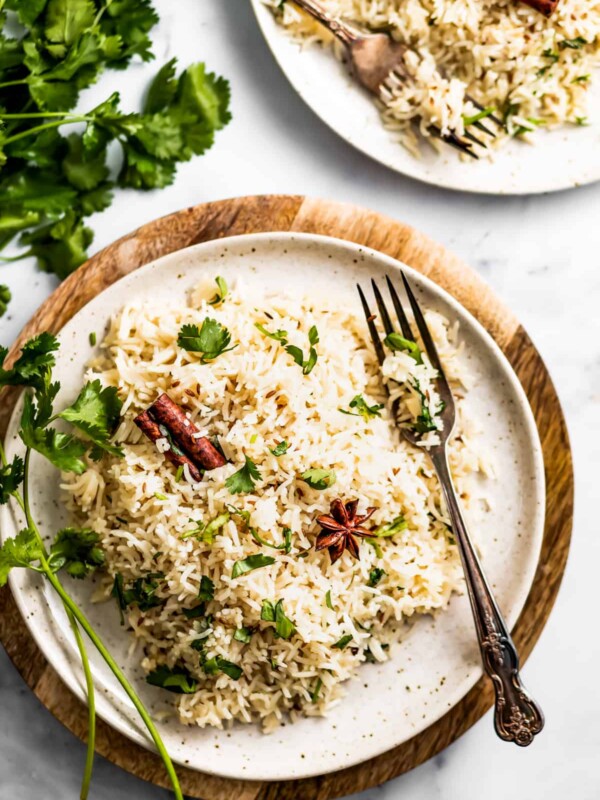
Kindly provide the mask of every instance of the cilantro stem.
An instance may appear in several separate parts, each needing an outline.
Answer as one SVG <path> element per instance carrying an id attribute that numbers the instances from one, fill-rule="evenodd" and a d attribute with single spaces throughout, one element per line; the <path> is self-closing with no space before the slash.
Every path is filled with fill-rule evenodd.
<path id="1" fill-rule="evenodd" d="M 77 622 L 69 609 L 65 608 L 79 651 L 86 682 L 86 690 L 88 706 L 88 736 L 86 758 L 80 793 L 80 800 L 87 800 L 89 793 L 95 755 L 96 723 L 95 690 L 88 657 L 84 641 Z"/>
<path id="2" fill-rule="evenodd" d="M 16 80 L 2 82 L 0 84 L 0 88 L 6 88 L 14 86 L 25 85 L 31 82 L 27 79 L 20 79 Z M 1 4 L 0 6 L 0 12 L 1 10 Z"/>
<path id="3" fill-rule="evenodd" d="M 28 527 L 32 530 L 37 537 L 42 547 L 40 562 L 46 577 L 63 602 L 67 612 L 72 614 L 78 624 L 94 645 L 125 691 L 147 728 L 162 759 L 171 782 L 176 800 L 184 800 L 179 781 L 169 754 L 153 721 L 133 688 L 100 638 L 96 633 L 85 615 L 66 591 L 57 576 L 49 565 L 46 555 L 46 549 L 41 535 L 31 512 L 29 496 L 29 470 L 31 449 L 27 447 L 25 456 L 22 506 L 24 510 Z"/>
<path id="4" fill-rule="evenodd" d="M 61 119 L 41 125 L 33 127 L 19 133 L 13 135 L 3 140 L 3 146 L 45 130 L 51 129 L 66 124 L 89 121 L 94 118 L 83 116 L 76 117 L 74 116 L 67 119 Z M 0 115 L 0 120 L 4 118 L 9 118 L 18 119 L 20 115 Z M 54 116 L 52 115 L 39 115 L 35 114 L 31 117 L 46 116 Z M 27 118 L 29 115 L 23 115 L 22 118 Z"/>

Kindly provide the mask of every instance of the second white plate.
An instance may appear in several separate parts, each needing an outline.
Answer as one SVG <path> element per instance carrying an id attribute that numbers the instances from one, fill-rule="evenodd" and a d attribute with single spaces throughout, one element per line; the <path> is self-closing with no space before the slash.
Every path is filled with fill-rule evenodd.
<path id="1" fill-rule="evenodd" d="M 436 155 L 431 148 L 423 147 L 422 159 L 415 158 L 384 128 L 372 98 L 351 79 L 343 65 L 336 60 L 330 50 L 317 46 L 303 47 L 284 31 L 261 0 L 251 0 L 260 28 L 276 60 L 298 94 L 325 123 L 346 141 L 372 158 L 400 173 L 433 185 L 450 189 L 497 195 L 541 193 L 567 189 L 600 180 L 600 160 L 597 155 L 600 144 L 600 75 L 596 75 L 590 91 L 588 126 L 568 126 L 548 132 L 540 131 L 535 147 L 513 139 L 489 159 L 462 161 L 459 155 L 448 146 Z"/>

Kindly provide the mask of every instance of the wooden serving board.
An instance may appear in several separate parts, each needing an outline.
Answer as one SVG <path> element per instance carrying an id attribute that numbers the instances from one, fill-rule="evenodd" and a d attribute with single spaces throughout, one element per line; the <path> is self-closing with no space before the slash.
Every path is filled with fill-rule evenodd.
<path id="1" fill-rule="evenodd" d="M 508 357 L 526 392 L 535 415 L 543 447 L 547 486 L 546 520 L 541 556 L 531 591 L 512 635 L 524 661 L 539 637 L 556 598 L 568 554 L 573 516 L 573 478 L 571 452 L 563 414 L 553 385 L 543 361 L 523 328 L 473 271 L 445 249 L 411 227 L 363 208 L 296 196 L 254 196 L 199 205 L 149 223 L 101 251 L 64 282 L 40 308 L 12 348 L 12 358 L 26 339 L 44 330 L 56 332 L 94 296 L 126 274 L 159 257 L 196 243 L 248 232 L 289 231 L 317 233 L 345 239 L 377 249 L 404 262 L 436 281 L 454 296 L 487 328 Z M 384 782 L 415 767 L 442 750 L 474 724 L 493 704 L 492 684 L 484 678 L 439 721 L 408 742 L 368 762 L 332 774 L 296 781 L 276 783 L 233 781 L 178 768 L 183 790 L 188 796 L 210 800 L 327 800 L 355 793 Z M 23 678 L 50 712 L 79 737 L 85 740 L 87 723 L 85 706 L 74 697 L 36 647 L 7 587 L 0 591 L 0 639 Z M 163 787 L 169 786 L 161 760 L 99 721 L 97 751 L 133 774 Z M 18 393 L 5 389 L 0 399 L 0 436 L 4 435 Z"/>

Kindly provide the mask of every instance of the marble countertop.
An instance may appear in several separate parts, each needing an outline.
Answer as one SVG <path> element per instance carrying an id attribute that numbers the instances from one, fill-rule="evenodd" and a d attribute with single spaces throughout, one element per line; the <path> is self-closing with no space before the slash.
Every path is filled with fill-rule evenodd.
<path id="1" fill-rule="evenodd" d="M 478 270 L 525 325 L 551 370 L 567 416 L 576 464 L 576 515 L 571 555 L 557 605 L 524 671 L 526 682 L 543 705 L 547 718 L 546 731 L 526 751 L 501 743 L 494 734 L 490 713 L 443 753 L 412 772 L 359 797 L 363 800 L 502 800 L 508 796 L 562 800 L 567 795 L 583 800 L 600 798 L 600 773 L 596 767 L 600 744 L 600 695 L 595 686 L 600 658 L 600 641 L 591 632 L 600 550 L 596 512 L 600 458 L 600 318 L 597 307 L 600 302 L 600 185 L 547 196 L 524 198 L 494 198 L 452 193 L 425 186 L 391 173 L 343 143 L 315 117 L 291 89 L 262 41 L 247 0 L 154 0 L 162 20 L 155 33 L 157 65 L 176 54 L 182 65 L 200 59 L 232 81 L 234 120 L 207 155 L 183 166 L 174 186 L 155 194 L 118 193 L 111 208 L 91 221 L 96 233 L 94 251 L 149 219 L 192 204 L 235 195 L 278 192 L 308 194 L 368 206 L 409 223 L 447 246 Z M 48 713 L 26 687 L 4 653 L 0 654 L 0 800 L 32 800 L 41 796 L 69 800 L 77 797 L 85 748 Z M 15 296 L 8 315 L 0 320 L 0 342 L 7 345 L 57 283 L 26 262 L 0 267 L 0 283 L 8 283 Z M 98 757 L 92 789 L 93 800 L 167 799 L 170 793 L 148 786 Z M 90 101 L 119 87 L 125 104 L 134 108 L 155 65 L 136 65 L 125 73 L 109 73 L 88 93 Z"/>

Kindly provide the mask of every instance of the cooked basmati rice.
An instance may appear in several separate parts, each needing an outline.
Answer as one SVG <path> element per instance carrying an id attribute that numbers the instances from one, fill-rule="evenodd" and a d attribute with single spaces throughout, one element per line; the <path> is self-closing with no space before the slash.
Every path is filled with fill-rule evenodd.
<path id="1" fill-rule="evenodd" d="M 419 155 L 419 133 L 435 146 L 440 146 L 427 130 L 434 124 L 444 132 L 464 133 L 464 121 L 478 112 L 464 97 L 469 94 L 485 107 L 495 109 L 498 115 L 506 119 L 507 133 L 496 138 L 496 145 L 517 134 L 533 142 L 532 131 L 564 124 L 586 124 L 586 97 L 594 70 L 600 61 L 600 0 L 560 0 L 557 9 L 549 19 L 518 0 L 319 0 L 329 14 L 374 31 L 388 30 L 394 38 L 410 46 L 406 64 L 414 80 L 401 85 L 396 83 L 383 91 L 381 106 L 382 118 L 387 128 L 400 134 L 400 139 L 415 155 Z M 281 9 L 278 0 L 265 0 L 291 34 L 313 42 L 332 43 L 332 35 L 289 1 Z M 479 156 L 487 152 L 477 146 Z"/>
<path id="2" fill-rule="evenodd" d="M 64 475 L 64 489 L 77 519 L 99 533 L 106 555 L 107 571 L 100 594 L 106 600 L 117 572 L 129 587 L 135 579 L 158 573 L 156 593 L 165 603 L 142 613 L 136 605 L 128 607 L 127 620 L 143 651 L 142 669 L 183 667 L 200 682 L 198 692 L 176 696 L 180 721 L 201 726 L 221 726 L 231 720 L 261 723 L 266 732 L 299 715 L 320 715 L 341 700 L 343 682 L 352 677 L 365 661 L 385 661 L 390 643 L 399 641 L 407 618 L 443 609 L 462 583 L 460 562 L 438 486 L 425 450 L 409 446 L 391 425 L 388 405 L 373 419 L 341 413 L 358 393 L 372 406 L 387 400 L 364 320 L 332 298 L 320 300 L 263 294 L 239 282 L 223 303 L 215 308 L 206 302 L 215 292 L 206 285 L 193 290 L 187 304 L 129 304 L 111 322 L 100 356 L 90 364 L 89 375 L 117 388 L 123 401 L 123 418 L 115 438 L 124 445 L 124 459 L 107 457 L 80 476 Z M 176 475 L 176 469 L 137 429 L 132 418 L 166 391 L 201 429 L 216 437 L 230 464 L 206 473 L 199 485 Z M 404 515 L 408 527 L 374 546 L 362 540 L 359 561 L 346 552 L 333 566 L 327 551 L 315 552 L 316 516 L 328 512 L 332 498 L 358 499 L 360 511 L 375 505 L 374 527 Z M 427 318 L 458 400 L 458 434 L 451 444 L 450 461 L 465 507 L 473 501 L 470 475 L 487 471 L 472 442 L 478 431 L 462 412 L 467 377 L 455 329 L 439 314 L 429 310 Z M 228 327 L 236 347 L 206 365 L 176 344 L 182 323 L 201 324 L 208 315 Z M 419 415 L 422 405 L 410 385 L 416 376 L 433 402 L 433 369 L 425 357 L 421 366 L 403 351 L 387 357 L 383 371 L 397 380 L 406 419 Z M 213 520 L 232 504 L 251 513 L 251 523 L 263 539 L 279 544 L 285 525 L 293 530 L 291 553 L 257 545 L 239 516 L 233 514 L 210 544 L 185 535 L 201 520 Z M 310 327 L 315 324 L 320 336 L 317 366 L 307 376 L 278 342 L 264 336 L 254 324 L 287 331 L 290 343 L 305 348 Z M 224 480 L 243 465 L 245 455 L 254 460 L 262 476 L 252 493 L 231 496 Z M 298 631 L 289 639 L 274 637 L 273 623 L 261 619 L 262 601 L 279 601 Z M 181 611 L 196 604 L 202 575 L 213 579 L 215 590 L 204 620 L 189 620 Z M 238 681 L 225 674 L 205 675 L 195 641 L 207 659 L 220 656 L 244 670 Z M 232 579 L 233 563 L 258 552 L 275 557 L 275 563 Z M 321 492 L 299 478 L 309 467 L 335 470 L 336 483 Z M 244 627 L 253 630 L 249 644 L 233 640 L 235 630 Z M 289 442 L 288 452 L 277 457 L 270 452 L 281 441 Z M 375 586 L 369 575 L 374 568 L 384 571 Z M 351 641 L 344 649 L 332 645 L 351 635 Z"/>

